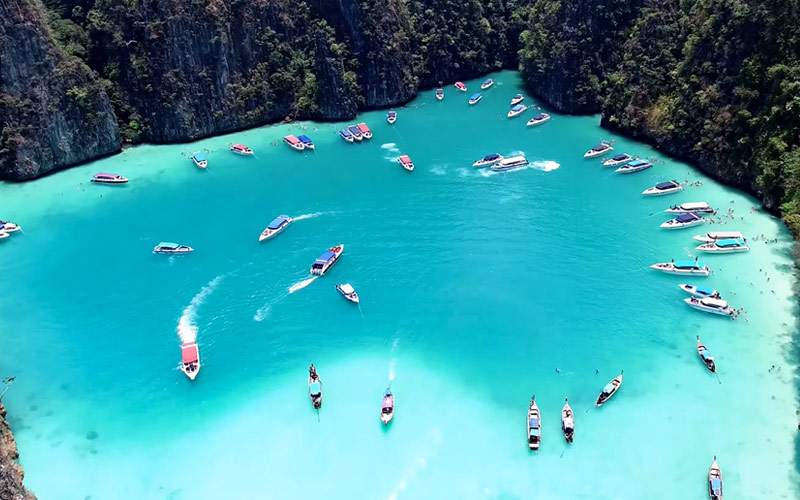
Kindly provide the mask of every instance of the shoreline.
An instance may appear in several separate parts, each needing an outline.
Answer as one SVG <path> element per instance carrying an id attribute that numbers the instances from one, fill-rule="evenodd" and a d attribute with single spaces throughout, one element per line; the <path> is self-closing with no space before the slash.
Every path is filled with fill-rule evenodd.
<path id="1" fill-rule="evenodd" d="M 36 498 L 31 492 L 26 489 L 23 483 L 24 475 L 24 470 L 18 461 L 19 455 L 15 440 L 11 429 L 6 419 L 7 412 L 2 402 L 0 402 L 0 498 L 11 500 L 35 500 Z"/>

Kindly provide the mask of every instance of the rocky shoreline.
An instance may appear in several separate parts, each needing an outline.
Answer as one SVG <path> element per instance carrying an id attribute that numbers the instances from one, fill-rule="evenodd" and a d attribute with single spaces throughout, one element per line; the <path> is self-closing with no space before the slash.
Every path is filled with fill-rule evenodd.
<path id="1" fill-rule="evenodd" d="M 11 429 L 6 420 L 6 410 L 2 403 L 0 403 L 0 499 L 5 500 L 36 500 L 35 496 L 25 488 L 23 484 L 24 472 L 18 461 L 19 455 Z"/>

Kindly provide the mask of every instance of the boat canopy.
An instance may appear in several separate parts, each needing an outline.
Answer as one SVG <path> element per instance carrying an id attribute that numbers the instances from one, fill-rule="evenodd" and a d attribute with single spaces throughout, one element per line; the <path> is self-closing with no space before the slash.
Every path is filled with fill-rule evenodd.
<path id="1" fill-rule="evenodd" d="M 740 239 L 716 239 L 715 244 L 719 247 L 727 248 L 744 246 L 744 242 Z"/>
<path id="2" fill-rule="evenodd" d="M 678 215 L 674 220 L 680 223 L 686 223 L 696 221 L 702 219 L 698 215 L 692 212 L 683 213 Z"/>
<path id="3" fill-rule="evenodd" d="M 348 283 L 342 283 L 344 284 L 340 284 L 340 287 L 341 291 L 347 294 L 351 294 L 355 292 L 354 288 Z"/>
<path id="4" fill-rule="evenodd" d="M 268 226 L 268 229 L 275 230 L 279 228 L 286 222 L 289 220 L 289 217 L 285 215 L 279 215 L 279 216 L 272 220 Z"/>
<path id="5" fill-rule="evenodd" d="M 706 209 L 711 208 L 707 202 L 690 202 L 688 203 L 684 203 L 678 206 L 684 210 L 691 210 Z"/>
<path id="6" fill-rule="evenodd" d="M 366 123 L 362 123 L 364 122 L 360 123 L 356 126 L 363 132 L 369 132 L 370 130 Z"/>
<path id="7" fill-rule="evenodd" d="M 712 478 L 710 482 L 711 486 L 715 493 L 717 493 L 721 492 L 722 487 L 722 483 L 720 479 L 718 478 Z"/>
<path id="8" fill-rule="evenodd" d="M 742 233 L 737 231 L 733 231 L 731 232 L 711 232 L 705 234 L 711 239 L 739 239 L 743 238 Z"/>
<path id="9" fill-rule="evenodd" d="M 533 120 L 541 120 L 547 117 L 548 115 L 544 113 L 539 113 L 533 117 Z"/>
<path id="10" fill-rule="evenodd" d="M 715 308 L 724 309 L 728 307 L 728 303 L 724 300 L 720 299 L 708 298 L 704 298 L 700 300 L 701 304 L 706 306 Z"/>
<path id="11" fill-rule="evenodd" d="M 526 106 L 522 104 L 517 104 L 511 108 L 511 111 L 520 111 L 526 109 Z"/>
<path id="12" fill-rule="evenodd" d="M 203 152 L 200 151 L 192 153 L 192 158 L 195 160 L 200 161 L 204 161 L 207 159 L 207 155 Z"/>
<path id="13" fill-rule="evenodd" d="M 163 242 L 159 243 L 158 247 L 176 249 L 180 247 L 180 245 L 176 243 L 172 242 Z"/>
<path id="14" fill-rule="evenodd" d="M 339 134 L 343 136 L 344 137 L 351 137 L 352 135 L 348 128 L 344 128 L 339 131 Z"/>
<path id="15" fill-rule="evenodd" d="M 309 393 L 313 395 L 317 395 L 321 394 L 321 384 L 319 380 L 317 379 L 309 385 Z"/>
<path id="16" fill-rule="evenodd" d="M 196 363 L 199 359 L 199 352 L 196 342 L 191 344 L 185 344 L 181 346 L 181 354 L 183 364 Z"/>
<path id="17" fill-rule="evenodd" d="M 98 173 L 93 176 L 96 178 L 102 178 L 115 179 L 121 177 L 120 175 L 111 173 Z"/>
<path id="18" fill-rule="evenodd" d="M 324 264 L 331 260 L 336 255 L 331 251 L 327 251 L 321 255 L 315 262 L 315 266 L 317 264 Z"/>
<path id="19" fill-rule="evenodd" d="M 609 394 L 614 391 L 615 386 L 613 382 L 614 381 L 610 382 L 604 387 L 602 392 L 605 394 Z"/>
<path id="20" fill-rule="evenodd" d="M 407 155 L 403 155 L 399 157 L 399 161 L 403 163 L 411 163 L 411 160 L 409 156 Z"/>
<path id="21" fill-rule="evenodd" d="M 310 137 L 306 135 L 300 135 L 298 138 L 299 140 L 305 144 L 312 144 L 312 141 Z"/>
<path id="22" fill-rule="evenodd" d="M 492 83 L 494 82 L 494 80 L 490 78 L 488 79 L 486 79 L 483 83 L 483 84 Z"/>
<path id="23" fill-rule="evenodd" d="M 240 144 L 233 144 L 232 147 L 234 149 L 240 150 L 244 150 L 249 149 L 246 145 Z"/>
<path id="24" fill-rule="evenodd" d="M 479 93 L 475 93 L 469 97 L 469 100 L 473 100 L 477 99 L 481 97 L 481 94 Z"/>
<path id="25" fill-rule="evenodd" d="M 392 116 L 396 116 L 397 114 L 397 112 L 395 111 L 390 111 L 386 114 L 391 117 Z M 439 90 L 441 89 L 436 89 Z"/>
<path id="26" fill-rule="evenodd" d="M 501 157 L 501 155 L 494 153 L 496 154 L 491 154 L 484 156 L 482 160 L 485 161 L 490 161 L 495 160 Z"/>
<path id="27" fill-rule="evenodd" d="M 688 268 L 695 269 L 699 269 L 704 267 L 703 263 L 696 261 L 685 260 L 683 261 L 677 261 L 673 264 L 677 268 L 690 269 Z"/>
<path id="28" fill-rule="evenodd" d="M 288 135 L 284 137 L 284 139 L 285 141 L 290 144 L 295 144 L 299 143 L 299 140 L 296 136 L 292 135 Z"/>
<path id="29" fill-rule="evenodd" d="M 707 295 L 712 295 L 714 292 L 714 290 L 710 288 L 704 287 L 697 287 L 696 290 L 699 294 L 700 293 Z"/>
<path id="30" fill-rule="evenodd" d="M 602 151 L 607 149 L 611 146 L 608 143 L 602 142 L 592 148 L 592 151 Z"/>
<path id="31" fill-rule="evenodd" d="M 540 419 L 536 417 L 532 417 L 530 418 L 529 419 L 529 426 L 531 430 L 537 429 L 537 431 L 540 427 Z"/>
<path id="32" fill-rule="evenodd" d="M 619 161 L 625 160 L 631 158 L 627 153 L 621 153 L 623 154 L 618 154 L 612 157 L 612 160 Z"/>
<path id="33" fill-rule="evenodd" d="M 665 181 L 667 182 L 663 182 L 656 184 L 655 188 L 660 190 L 673 188 L 679 186 L 677 185 L 679 184 L 674 181 Z"/>
<path id="34" fill-rule="evenodd" d="M 708 351 L 709 350 L 705 348 L 700 351 L 700 353 L 701 357 L 705 360 L 713 360 L 713 355 Z"/>
<path id="35" fill-rule="evenodd" d="M 643 166 L 648 165 L 651 163 L 646 160 L 640 159 L 636 159 L 627 163 L 626 167 L 639 167 Z"/>
<path id="36" fill-rule="evenodd" d="M 349 131 L 355 135 L 361 135 L 361 131 L 360 128 L 356 125 L 352 125 L 347 127 Z"/>

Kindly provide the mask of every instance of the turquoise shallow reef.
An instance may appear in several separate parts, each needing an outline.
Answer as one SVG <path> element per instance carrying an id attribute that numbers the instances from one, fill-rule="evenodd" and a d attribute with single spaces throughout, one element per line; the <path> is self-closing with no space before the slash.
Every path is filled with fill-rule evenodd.
<path id="1" fill-rule="evenodd" d="M 507 120 L 509 98 L 521 90 L 517 73 L 502 72 L 477 106 L 467 106 L 467 95 L 449 86 L 441 103 L 428 91 L 401 109 L 396 125 L 387 125 L 384 112 L 364 113 L 376 137 L 362 144 L 346 144 L 335 133 L 343 124 L 297 123 L 256 129 L 186 145 L 136 147 L 116 156 L 25 184 L 0 184 L 0 215 L 21 224 L 25 231 L 0 243 L 4 263 L 0 291 L 0 374 L 18 377 L 6 397 L 29 487 L 43 499 L 396 498 L 705 499 L 707 466 L 717 455 L 731 499 L 798 498 L 796 365 L 791 341 L 797 330 L 790 237 L 778 220 L 759 210 L 755 199 L 711 181 L 690 167 L 598 127 L 599 117 L 556 116 L 541 127 L 525 128 L 532 111 Z M 688 309 L 677 285 L 687 280 L 648 270 L 649 263 L 696 256 L 694 234 L 720 229 L 740 230 L 751 238 L 751 253 L 703 258 L 714 273 L 689 282 L 709 284 L 745 313 L 736 321 Z M 581 155 L 600 139 L 615 139 L 615 149 L 656 160 L 652 169 L 624 177 Z M 719 208 L 718 224 L 677 231 L 659 230 L 669 203 L 704 200 Z M 491 152 L 524 152 L 532 162 L 528 168 L 497 174 L 472 168 L 472 161 Z M 196 333 L 204 365 L 193 383 L 178 371 L 180 334 Z M 315 257 L 336 242 L 346 244 L 344 256 L 328 274 L 300 288 Z M 543 415 L 543 444 L 536 454 L 526 449 L 526 407 L 534 392 Z M 325 403 L 317 416 L 306 395 L 306 366 L 315 361 L 324 383 Z M 660 198 L 642 198 L 642 189 L 669 178 L 693 183 L 681 194 Z M 560 431 L 560 409 L 566 396 L 576 410 L 575 443 L 566 445 Z M 274 240 L 258 244 L 259 232 L 279 213 L 297 220 Z M 383 390 L 391 383 L 397 402 L 395 421 L 385 429 L 378 420 Z M 605 407 L 592 408 L 599 390 L 624 368 L 625 383 Z M 317 151 L 297 154 L 280 142 L 285 133 L 312 135 Z M 193 245 L 196 253 L 181 258 L 151 254 L 159 240 Z M 694 351 L 698 333 L 717 358 L 719 379 L 706 371 Z M 92 173 L 114 171 L 132 179 L 121 187 L 92 185 Z M 333 285 L 347 281 L 362 295 L 360 307 L 342 300 Z M 208 171 L 197 170 L 185 156 L 193 150 L 208 150 Z M 244 142 L 257 151 L 253 158 L 228 153 L 231 142 Z M 417 170 L 407 174 L 395 161 L 400 154 L 410 154 Z"/>

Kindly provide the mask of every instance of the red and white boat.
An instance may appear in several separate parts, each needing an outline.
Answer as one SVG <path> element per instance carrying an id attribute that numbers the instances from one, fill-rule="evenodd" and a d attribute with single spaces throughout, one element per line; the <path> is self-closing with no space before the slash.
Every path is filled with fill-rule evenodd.
<path id="1" fill-rule="evenodd" d="M 454 83 L 454 85 L 456 89 L 460 91 L 465 92 L 467 91 L 467 86 L 462 82 L 459 81 Z"/>
<path id="2" fill-rule="evenodd" d="M 252 149 L 245 145 L 241 144 L 232 144 L 230 147 L 230 151 L 235 154 L 243 156 L 251 156 L 255 153 Z"/>
<path id="3" fill-rule="evenodd" d="M 362 122 L 357 125 L 359 129 L 361 132 L 363 138 L 368 140 L 372 138 L 373 136 L 372 132 L 366 124 Z"/>
<path id="4" fill-rule="evenodd" d="M 181 344 L 181 362 L 180 369 L 190 380 L 194 380 L 199 372 L 200 368 L 200 360 L 199 349 L 197 343 Z"/>
<path id="5" fill-rule="evenodd" d="M 398 161 L 404 169 L 410 172 L 414 171 L 414 165 L 411 159 L 408 155 L 403 155 L 398 158 Z"/>
<path id="6" fill-rule="evenodd" d="M 302 151 L 305 149 L 305 145 L 294 135 L 288 135 L 283 138 L 284 142 L 292 148 L 298 151 Z"/>
<path id="7" fill-rule="evenodd" d="M 389 387 L 388 389 L 387 387 L 384 397 L 382 401 L 382 405 L 380 418 L 382 423 L 385 425 L 389 424 L 392 420 L 394 415 L 394 397 Z"/>

